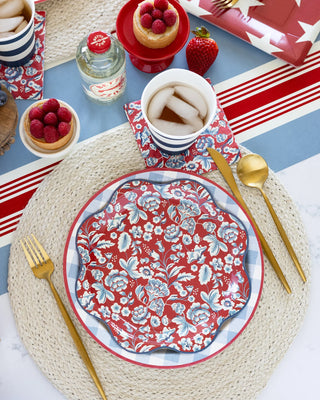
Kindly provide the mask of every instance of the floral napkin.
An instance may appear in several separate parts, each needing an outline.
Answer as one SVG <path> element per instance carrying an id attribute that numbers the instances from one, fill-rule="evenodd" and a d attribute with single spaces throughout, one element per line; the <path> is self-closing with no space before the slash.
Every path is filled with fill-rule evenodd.
<path id="1" fill-rule="evenodd" d="M 218 101 L 216 115 L 208 130 L 201 134 L 195 143 L 187 150 L 181 154 L 175 155 L 170 155 L 159 150 L 154 143 L 149 131 L 147 124 L 142 115 L 140 100 L 124 105 L 124 109 L 136 139 L 137 143 L 145 162 L 147 168 L 170 168 L 183 170 L 202 174 L 216 169 L 216 166 L 206 149 L 208 147 L 218 149 L 224 156 L 229 164 L 234 163 L 240 155 L 239 148 L 235 140 L 225 114 Z"/>
<path id="2" fill-rule="evenodd" d="M 0 63 L 0 83 L 5 85 L 15 99 L 28 99 L 39 100 L 43 98 L 44 65 L 44 52 L 45 30 L 45 11 L 39 11 L 35 13 L 35 34 L 36 46 L 35 53 L 31 60 L 22 66 L 14 67 L 5 66 Z"/>

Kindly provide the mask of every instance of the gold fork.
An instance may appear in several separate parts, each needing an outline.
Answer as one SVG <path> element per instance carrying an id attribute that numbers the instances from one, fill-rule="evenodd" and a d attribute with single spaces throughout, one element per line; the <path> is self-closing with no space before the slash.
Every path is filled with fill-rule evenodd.
<path id="1" fill-rule="evenodd" d="M 212 3 L 218 8 L 222 10 L 225 10 L 233 7 L 239 0 L 212 0 Z"/>
<path id="2" fill-rule="evenodd" d="M 49 284 L 55 299 L 71 335 L 78 350 L 101 396 L 105 400 L 107 400 L 107 398 L 87 352 L 77 331 L 60 297 L 51 280 L 51 275 L 54 270 L 54 265 L 45 250 L 33 234 L 31 234 L 33 241 L 29 236 L 20 241 L 22 247 L 28 262 L 35 276 L 39 279 L 46 279 Z"/>

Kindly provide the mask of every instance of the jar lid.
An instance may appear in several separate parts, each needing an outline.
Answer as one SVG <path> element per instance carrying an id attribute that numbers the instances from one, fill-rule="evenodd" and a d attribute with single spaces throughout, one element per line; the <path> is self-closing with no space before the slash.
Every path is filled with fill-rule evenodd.
<path id="1" fill-rule="evenodd" d="M 109 49 L 111 44 L 111 40 L 107 33 L 101 31 L 97 31 L 92 33 L 88 36 L 87 43 L 89 50 L 93 52 L 94 53 L 100 54 L 105 52 Z"/>

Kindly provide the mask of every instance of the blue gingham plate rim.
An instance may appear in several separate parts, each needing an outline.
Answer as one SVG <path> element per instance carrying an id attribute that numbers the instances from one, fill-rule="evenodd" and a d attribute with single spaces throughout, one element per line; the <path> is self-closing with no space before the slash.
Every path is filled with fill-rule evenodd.
<path id="1" fill-rule="evenodd" d="M 253 316 L 258 305 L 262 291 L 264 271 L 263 257 L 261 246 L 254 228 L 246 213 L 235 199 L 226 191 L 216 183 L 204 177 L 193 173 L 169 169 L 147 169 L 125 175 L 109 183 L 92 196 L 79 212 L 72 225 L 65 245 L 63 269 L 66 291 L 71 305 L 78 319 L 82 325 L 91 336 L 95 340 L 103 347 L 115 355 L 125 360 L 142 366 L 160 368 L 176 368 L 190 366 L 208 359 L 218 354 L 232 343 L 244 330 Z M 251 296 L 246 306 L 233 318 L 225 322 L 215 340 L 207 347 L 201 351 L 193 353 L 186 353 L 161 350 L 150 353 L 138 353 L 128 352 L 115 341 L 103 323 L 87 313 L 79 304 L 76 295 L 76 282 L 78 274 L 79 264 L 78 254 L 76 248 L 76 234 L 81 223 L 90 215 L 104 207 L 116 189 L 127 181 L 135 179 L 141 179 L 155 181 L 162 183 L 178 179 L 192 179 L 205 186 L 219 207 L 231 213 L 241 220 L 247 230 L 248 238 L 248 248 L 246 260 L 246 266 L 251 283 Z"/>

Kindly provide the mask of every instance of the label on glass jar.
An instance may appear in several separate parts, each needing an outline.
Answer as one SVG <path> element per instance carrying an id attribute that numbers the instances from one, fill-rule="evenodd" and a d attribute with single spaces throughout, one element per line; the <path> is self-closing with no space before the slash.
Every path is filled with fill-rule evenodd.
<path id="1" fill-rule="evenodd" d="M 125 72 L 124 72 L 114 79 L 97 84 L 93 84 L 89 87 L 92 92 L 97 96 L 104 99 L 110 99 L 110 100 L 115 97 L 116 97 L 122 93 L 125 87 L 126 83 L 126 77 Z"/>

